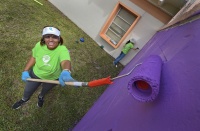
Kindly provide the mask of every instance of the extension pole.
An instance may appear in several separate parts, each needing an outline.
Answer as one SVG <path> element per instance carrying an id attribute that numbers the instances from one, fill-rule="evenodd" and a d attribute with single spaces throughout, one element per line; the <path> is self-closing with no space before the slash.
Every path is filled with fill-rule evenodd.
<path id="1" fill-rule="evenodd" d="M 137 64 L 131 69 L 132 70 L 127 73 L 113 78 L 110 79 L 113 80 L 129 75 L 137 66 L 138 66 L 142 64 L 143 63 L 139 63 Z"/>
<path id="2" fill-rule="evenodd" d="M 54 84 L 58 84 L 59 85 L 60 84 L 59 81 L 55 80 L 49 80 L 35 79 L 30 78 L 26 79 L 29 81 L 38 82 L 49 83 Z M 65 85 L 76 86 L 88 86 L 88 82 L 65 82 Z"/>
<path id="3" fill-rule="evenodd" d="M 106 78 L 102 78 L 97 80 L 95 80 L 88 82 L 65 82 L 66 85 L 74 86 L 87 87 L 85 86 L 92 87 L 100 86 L 110 84 L 114 83 L 112 81 L 119 78 L 124 77 L 131 74 L 132 71 L 138 66 L 142 64 L 143 63 L 138 63 L 140 64 L 136 64 L 128 73 L 112 78 L 110 78 L 110 76 Z M 59 81 L 55 80 L 49 80 L 35 79 L 30 78 L 26 79 L 29 81 L 40 82 L 49 83 L 56 84 L 60 84 Z"/>

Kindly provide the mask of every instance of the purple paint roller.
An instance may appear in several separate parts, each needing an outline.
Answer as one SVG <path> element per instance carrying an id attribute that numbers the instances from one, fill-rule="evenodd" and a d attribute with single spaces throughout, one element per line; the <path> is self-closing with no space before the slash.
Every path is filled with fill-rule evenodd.
<path id="1" fill-rule="evenodd" d="M 150 102 L 154 100 L 157 96 L 159 92 L 160 79 L 162 66 L 162 61 L 160 57 L 156 55 L 151 55 L 145 60 L 144 61 L 135 71 L 132 78 L 131 79 L 128 84 L 128 90 L 133 97 L 138 100 L 142 102 Z"/>

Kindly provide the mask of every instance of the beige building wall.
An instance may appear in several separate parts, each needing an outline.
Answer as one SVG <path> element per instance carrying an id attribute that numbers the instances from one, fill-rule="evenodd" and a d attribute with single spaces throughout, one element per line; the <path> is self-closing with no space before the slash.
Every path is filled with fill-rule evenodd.
<path id="1" fill-rule="evenodd" d="M 118 0 L 107 0 L 109 1 L 103 0 L 49 0 L 49 1 L 78 26 L 86 33 L 95 41 L 96 41 L 99 46 L 103 45 L 105 51 L 115 58 L 120 54 L 122 48 L 126 41 L 132 38 L 134 38 L 137 42 L 136 46 L 140 48 L 141 49 L 152 37 L 159 29 L 165 25 L 166 24 L 162 22 L 156 18 L 140 7 L 129 0 L 120 0 L 120 3 L 121 2 L 136 12 L 140 15 L 141 15 L 141 18 L 135 27 L 121 45 L 116 49 L 112 47 L 105 41 L 99 36 L 100 31 L 115 6 L 118 2 Z M 125 57 L 121 62 L 124 66 L 125 65 L 140 51 L 137 51 L 131 50 Z"/>

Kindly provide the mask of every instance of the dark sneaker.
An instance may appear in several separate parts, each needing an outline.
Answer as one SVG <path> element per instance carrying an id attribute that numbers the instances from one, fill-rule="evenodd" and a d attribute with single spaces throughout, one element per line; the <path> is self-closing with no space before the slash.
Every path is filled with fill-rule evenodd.
<path id="1" fill-rule="evenodd" d="M 38 101 L 37 105 L 38 107 L 42 107 L 43 106 L 44 98 L 42 97 L 41 99 L 38 94 Z"/>
<path id="2" fill-rule="evenodd" d="M 18 109 L 24 104 L 27 102 L 29 102 L 27 101 L 29 100 L 25 101 L 21 99 L 21 100 L 15 103 L 12 107 L 14 109 Z"/>

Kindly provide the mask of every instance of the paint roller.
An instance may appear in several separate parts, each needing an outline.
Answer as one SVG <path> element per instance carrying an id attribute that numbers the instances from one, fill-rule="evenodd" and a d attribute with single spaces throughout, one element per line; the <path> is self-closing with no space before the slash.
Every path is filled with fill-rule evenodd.
<path id="1" fill-rule="evenodd" d="M 140 64 L 136 64 L 128 73 L 112 78 L 109 75 L 108 77 L 95 80 L 94 80 L 87 82 L 80 82 L 76 81 L 72 82 L 65 82 L 65 85 L 80 87 L 87 87 L 94 88 L 94 87 L 106 85 L 114 83 L 113 82 L 113 80 L 118 79 L 122 77 L 124 77 L 130 75 L 133 70 L 138 66 L 142 64 L 143 63 L 138 63 Z M 50 83 L 55 84 L 60 84 L 59 81 L 55 80 L 49 80 L 37 79 L 29 78 L 26 80 L 36 82 Z"/>
<path id="2" fill-rule="evenodd" d="M 65 82 L 66 85 L 74 86 L 79 87 L 88 87 L 93 88 L 99 86 L 111 84 L 113 83 L 112 81 L 119 78 L 127 76 L 131 74 L 134 69 L 135 71 L 132 78 L 129 82 L 128 85 L 128 90 L 133 97 L 138 100 L 144 102 L 149 102 L 154 100 L 158 94 L 159 90 L 160 77 L 161 71 L 162 61 L 160 57 L 155 55 L 152 55 L 143 63 L 136 64 L 128 73 L 112 78 L 108 77 L 90 81 L 88 82 Z M 27 80 L 29 81 L 40 82 L 48 83 L 59 84 L 59 81 L 53 80 L 45 80 L 28 78 Z"/>
<path id="3" fill-rule="evenodd" d="M 156 99 L 157 96 L 159 92 L 160 79 L 162 66 L 162 62 L 161 58 L 157 55 L 152 55 L 145 59 L 144 62 L 135 70 L 131 79 L 128 83 L 128 87 L 127 87 L 129 92 L 135 99 L 140 101 L 143 102 L 150 102 Z"/>

